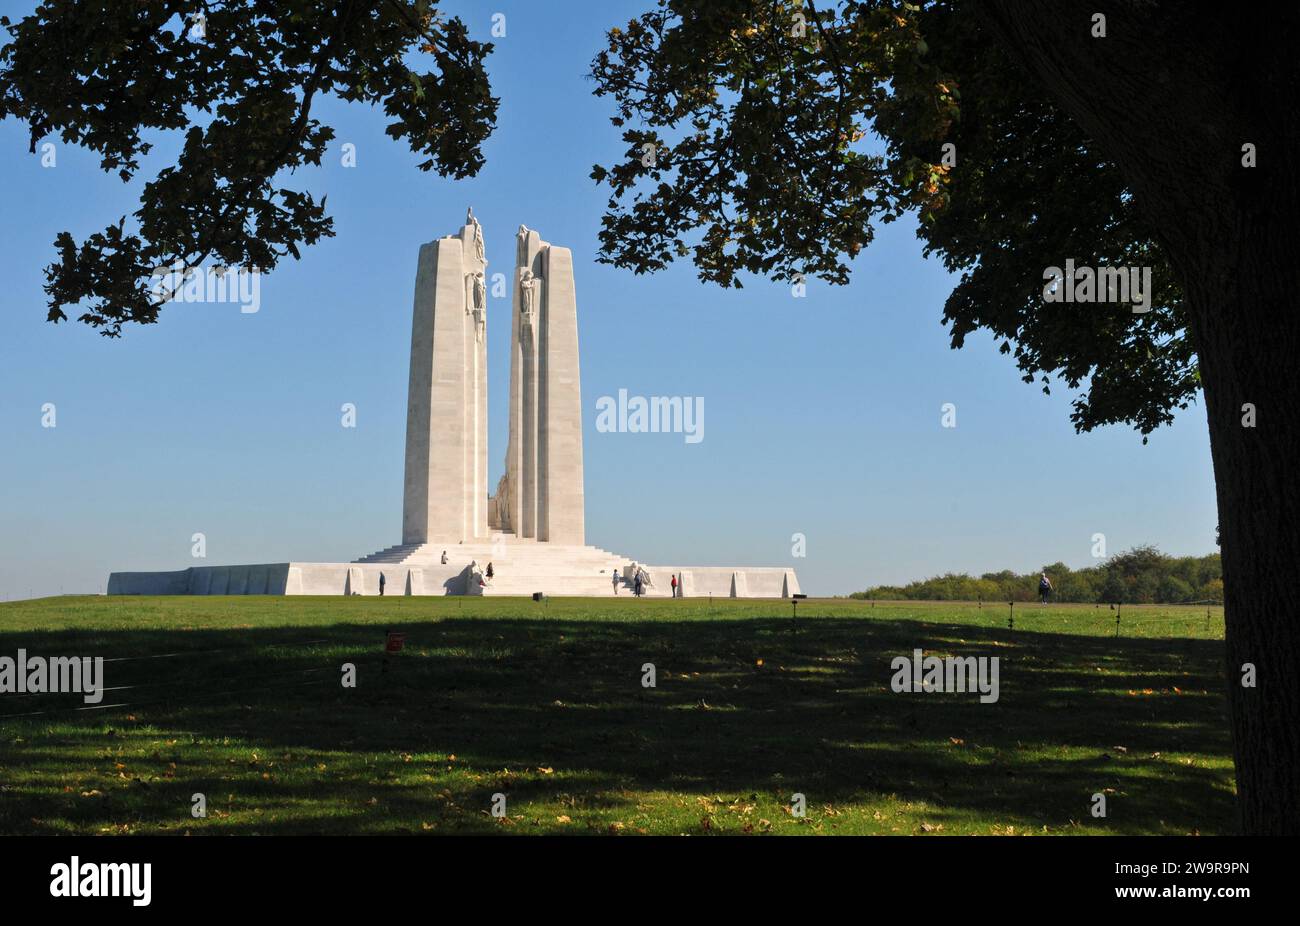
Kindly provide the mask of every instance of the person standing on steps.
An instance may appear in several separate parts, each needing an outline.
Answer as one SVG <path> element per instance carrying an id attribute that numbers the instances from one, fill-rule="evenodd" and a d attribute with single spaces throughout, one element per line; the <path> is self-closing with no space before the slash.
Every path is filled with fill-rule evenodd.
<path id="1" fill-rule="evenodd" d="M 612 583 L 614 593 L 617 597 L 619 588 L 619 575 L 617 569 L 612 570 Z"/>
<path id="2" fill-rule="evenodd" d="M 384 591 L 386 580 L 384 574 L 381 572 L 379 575 L 378 585 L 379 589 L 379 595 L 382 596 L 384 595 Z"/>
<path id="3" fill-rule="evenodd" d="M 673 574 L 671 581 L 671 597 L 677 598 L 678 586 L 678 580 L 676 574 Z"/>
<path id="4" fill-rule="evenodd" d="M 494 569 L 491 561 L 487 564 L 486 575 L 487 579 L 491 580 L 494 576 Z"/>
<path id="5" fill-rule="evenodd" d="M 448 563 L 448 558 L 446 550 L 443 550 L 441 557 L 441 563 L 444 565 Z"/>

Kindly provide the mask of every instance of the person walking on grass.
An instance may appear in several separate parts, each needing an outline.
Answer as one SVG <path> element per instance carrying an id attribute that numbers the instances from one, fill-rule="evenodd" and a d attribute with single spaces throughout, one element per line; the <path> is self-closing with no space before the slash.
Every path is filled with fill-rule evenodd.
<path id="1" fill-rule="evenodd" d="M 379 594 L 381 597 L 384 595 L 384 591 L 386 580 L 384 574 L 381 572 L 379 575 L 378 585 L 379 587 Z"/>
<path id="2" fill-rule="evenodd" d="M 634 580 L 634 597 L 640 597 L 643 592 L 643 584 L 640 571 L 638 570 Z"/>
<path id="3" fill-rule="evenodd" d="M 1039 592 L 1041 603 L 1044 604 L 1048 603 L 1049 596 L 1053 591 L 1053 586 L 1047 574 L 1044 571 L 1041 575 L 1039 585 Z"/>

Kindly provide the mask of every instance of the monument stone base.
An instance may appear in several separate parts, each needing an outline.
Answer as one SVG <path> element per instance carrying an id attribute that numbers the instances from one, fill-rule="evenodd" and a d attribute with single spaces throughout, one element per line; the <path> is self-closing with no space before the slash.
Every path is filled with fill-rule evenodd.
<path id="1" fill-rule="evenodd" d="M 193 567 L 169 572 L 113 572 L 108 582 L 109 595 L 378 595 L 380 575 L 385 579 L 384 595 L 453 595 L 526 596 L 538 592 L 556 596 L 600 597 L 614 595 L 614 574 L 619 576 L 619 595 L 630 594 L 638 567 L 649 580 L 642 593 L 650 597 L 671 597 L 671 577 L 678 576 L 682 597 L 787 598 L 801 591 L 794 569 L 779 567 L 658 566 L 639 563 L 599 548 L 540 542 L 497 531 L 484 543 L 398 545 L 349 563 L 288 562 L 271 564 Z M 493 565 L 493 578 L 484 576 L 488 563 Z"/>

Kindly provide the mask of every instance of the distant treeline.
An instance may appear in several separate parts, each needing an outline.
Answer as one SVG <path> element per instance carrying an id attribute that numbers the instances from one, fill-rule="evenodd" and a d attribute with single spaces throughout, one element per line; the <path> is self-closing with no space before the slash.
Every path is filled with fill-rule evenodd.
<path id="1" fill-rule="evenodd" d="M 850 594 L 852 598 L 939 600 L 1036 601 L 1040 572 L 1046 572 L 1055 588 L 1050 600 L 1085 603 L 1151 603 L 1172 604 L 1210 601 L 1220 603 L 1224 600 L 1220 557 L 1218 553 L 1199 557 L 1176 557 L 1165 555 L 1153 546 L 1142 546 L 1114 556 L 1097 566 L 1074 570 L 1059 561 L 1030 574 L 1017 574 L 1009 570 L 978 576 L 951 573 L 902 586 L 879 586 Z"/>

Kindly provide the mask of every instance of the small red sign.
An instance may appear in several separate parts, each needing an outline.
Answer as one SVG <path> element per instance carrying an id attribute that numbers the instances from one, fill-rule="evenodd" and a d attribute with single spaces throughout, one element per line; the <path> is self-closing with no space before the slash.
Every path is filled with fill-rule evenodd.
<path id="1" fill-rule="evenodd" d="M 385 650 L 387 654 L 394 654 L 400 652 L 404 647 L 406 637 L 405 633 L 389 631 L 387 635 Z"/>

